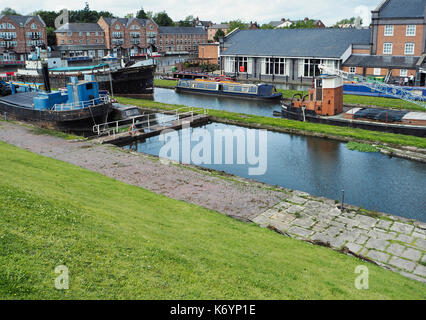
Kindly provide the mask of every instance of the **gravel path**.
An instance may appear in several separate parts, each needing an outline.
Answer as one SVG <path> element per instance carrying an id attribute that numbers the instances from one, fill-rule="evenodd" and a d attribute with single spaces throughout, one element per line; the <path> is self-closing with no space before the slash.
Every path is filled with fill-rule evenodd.
<path id="1" fill-rule="evenodd" d="M 131 152 L 125 152 L 119 148 L 106 145 L 98 145 L 88 141 L 77 142 L 46 135 L 35 135 L 28 127 L 2 121 L 0 128 L 0 140 L 35 153 L 67 162 L 102 174 L 129 184 L 139 186 L 174 199 L 181 200 L 191 203 L 229 215 L 248 219 L 252 219 L 269 208 L 277 204 L 286 197 L 285 193 L 265 189 L 263 184 L 250 181 L 250 183 L 241 178 L 232 177 L 232 180 L 219 178 L 199 169 L 190 169 L 174 164 L 167 165 L 150 156 Z"/>

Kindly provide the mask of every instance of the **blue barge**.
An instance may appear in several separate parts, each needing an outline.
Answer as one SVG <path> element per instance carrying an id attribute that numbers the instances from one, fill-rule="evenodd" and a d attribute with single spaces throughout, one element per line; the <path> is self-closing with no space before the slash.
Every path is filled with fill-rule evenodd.
<path id="1" fill-rule="evenodd" d="M 282 94 L 277 92 L 275 86 L 268 84 L 246 84 L 234 82 L 222 81 L 196 80 L 180 80 L 175 88 L 177 92 L 183 92 L 199 94 L 205 94 L 223 96 L 238 98 L 260 100 L 269 100 L 273 101 L 282 99 Z"/>
<path id="2" fill-rule="evenodd" d="M 45 91 L 41 91 L 39 87 L 29 86 L 22 86 L 12 83 L 7 85 L 4 83 L 0 84 L 0 113 L 9 118 L 36 123 L 45 127 L 74 132 L 83 132 L 90 131 L 93 125 L 106 122 L 109 114 L 112 110 L 112 106 L 109 95 L 104 95 L 100 94 L 98 84 L 92 75 L 86 75 L 84 80 L 80 81 L 75 77 L 71 77 L 66 90 L 62 91 L 50 91 L 50 84 L 47 76 L 44 86 Z"/>

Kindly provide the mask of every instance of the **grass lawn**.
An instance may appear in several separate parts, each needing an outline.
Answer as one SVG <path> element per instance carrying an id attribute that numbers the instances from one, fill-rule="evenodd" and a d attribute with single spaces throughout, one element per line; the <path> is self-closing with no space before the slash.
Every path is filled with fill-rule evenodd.
<path id="1" fill-rule="evenodd" d="M 347 137 L 368 142 L 373 142 L 386 143 L 398 146 L 413 146 L 422 148 L 426 148 L 426 138 L 397 134 L 387 133 L 353 128 L 311 123 L 285 119 L 252 115 L 209 109 L 208 114 L 214 117 L 227 120 L 235 121 L 241 124 L 259 124 L 267 126 L 285 129 L 295 133 L 302 131 L 315 132 L 336 136 Z M 146 108 L 153 108 L 165 110 L 172 110 L 185 107 L 181 105 L 173 105 L 147 100 L 119 97 L 115 97 L 120 103 L 134 105 Z"/>
<path id="2" fill-rule="evenodd" d="M 417 111 L 426 111 L 424 107 L 398 99 L 383 98 L 377 97 L 373 97 L 353 95 L 344 95 L 344 104 L 355 104 L 372 106 L 376 106 L 381 108 L 398 109 L 403 109 Z M 171 80 L 166 80 L 154 79 L 154 85 L 158 87 L 173 88 L 177 85 L 177 81 Z M 299 93 L 303 95 L 307 94 L 307 91 L 288 90 L 278 89 L 277 91 L 282 93 L 284 98 L 292 99 L 294 94 Z"/>
<path id="3" fill-rule="evenodd" d="M 237 221 L 215 212 L 182 202 L 173 200 L 140 188 L 128 185 L 87 170 L 49 158 L 40 156 L 0 142 L 0 217 L 0 299 L 220 299 L 315 299 L 425 299 L 425 285 L 380 268 L 322 247 L 318 247 L 281 236 L 271 231 Z M 55 267 L 59 265 L 67 265 L 70 273 L 70 290 L 60 291 L 54 289 Z M 354 286 L 356 265 L 367 265 L 370 272 L 370 290 L 358 291 Z"/>

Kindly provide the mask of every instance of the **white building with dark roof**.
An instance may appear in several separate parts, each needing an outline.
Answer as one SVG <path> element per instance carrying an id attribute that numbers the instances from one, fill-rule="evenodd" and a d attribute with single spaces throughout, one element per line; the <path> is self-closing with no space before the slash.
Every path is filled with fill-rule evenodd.
<path id="1" fill-rule="evenodd" d="M 270 30 L 237 30 L 225 37 L 221 44 L 221 52 L 220 56 L 222 69 L 226 74 L 261 80 L 268 79 L 309 80 L 320 74 L 318 65 L 323 63 L 340 69 L 343 61 L 347 59 L 348 51 L 353 45 L 362 46 L 369 46 L 370 40 L 370 30 L 346 29 L 272 29 Z"/>

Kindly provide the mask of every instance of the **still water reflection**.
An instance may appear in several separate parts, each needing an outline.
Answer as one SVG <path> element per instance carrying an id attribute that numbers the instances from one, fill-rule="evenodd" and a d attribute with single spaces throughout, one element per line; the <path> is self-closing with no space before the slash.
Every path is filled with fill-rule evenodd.
<path id="1" fill-rule="evenodd" d="M 344 143 L 315 138 L 271 132 L 267 132 L 267 170 L 262 176 L 249 176 L 248 171 L 249 165 L 201 164 L 202 167 L 223 171 L 232 174 L 270 184 L 307 192 L 319 196 L 340 200 L 342 188 L 345 190 L 345 202 L 373 210 L 394 214 L 405 217 L 426 221 L 426 164 L 397 158 L 390 158 L 379 153 L 365 153 L 348 150 Z M 158 155 L 165 142 L 161 142 L 157 136 L 142 142 L 138 142 L 126 147 L 142 152 L 154 155 Z M 194 131 L 205 129 L 214 137 L 214 129 L 241 129 L 240 127 L 215 123 L 211 123 L 201 128 L 190 129 Z M 228 147 L 236 160 L 236 140 L 235 138 L 233 150 Z M 218 151 L 213 149 L 212 157 Z M 179 136 L 182 144 L 182 135 L 180 131 Z M 192 147 L 199 142 L 191 142 Z M 223 155 L 227 151 L 223 145 Z M 242 129 L 246 130 L 257 131 L 250 129 Z"/>

